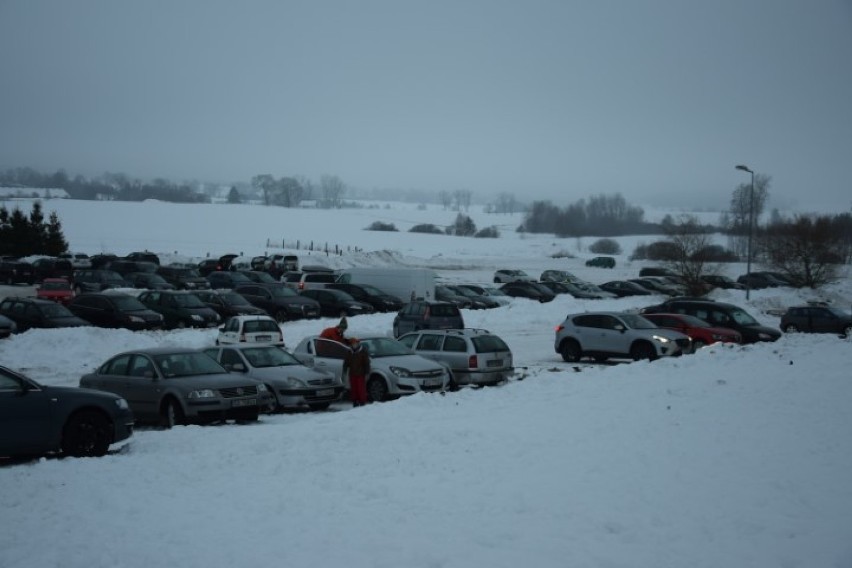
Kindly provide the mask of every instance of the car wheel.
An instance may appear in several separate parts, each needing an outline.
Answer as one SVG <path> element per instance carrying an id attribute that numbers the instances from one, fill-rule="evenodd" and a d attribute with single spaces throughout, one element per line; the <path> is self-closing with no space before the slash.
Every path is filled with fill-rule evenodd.
<path id="1" fill-rule="evenodd" d="M 635 344 L 631 347 L 630 354 L 631 358 L 635 361 L 646 360 L 654 360 L 658 357 L 653 346 L 645 342 L 640 342 Z"/>
<path id="2" fill-rule="evenodd" d="M 278 322 L 286 322 L 288 318 L 286 310 L 277 310 L 274 315 L 274 319 Z"/>
<path id="3" fill-rule="evenodd" d="M 784 331 L 787 333 L 797 333 L 800 331 L 798 327 L 794 324 L 789 324 L 785 326 Z"/>
<path id="4" fill-rule="evenodd" d="M 330 406 L 330 402 L 325 402 L 327 403 L 317 403 L 311 404 L 310 403 L 309 408 L 314 411 L 320 411 L 327 410 Z"/>
<path id="5" fill-rule="evenodd" d="M 161 426 L 166 429 L 169 429 L 175 426 L 185 424 L 185 419 L 183 411 L 178 401 L 173 398 L 168 398 L 163 403 L 161 410 Z"/>
<path id="6" fill-rule="evenodd" d="M 560 345 L 560 354 L 565 362 L 578 362 L 582 356 L 582 351 L 578 342 L 572 339 L 564 340 Z"/>
<path id="7" fill-rule="evenodd" d="M 843 335 L 848 338 L 852 338 L 852 325 L 845 327 L 843 331 Z"/>
<path id="8" fill-rule="evenodd" d="M 369 402 L 381 402 L 387 397 L 388 389 L 384 380 L 380 377 L 373 377 L 368 380 L 366 387 Z"/>
<path id="9" fill-rule="evenodd" d="M 694 340 L 692 346 L 693 344 L 693 351 L 696 351 L 706 346 L 707 345 L 704 341 L 698 340 Z"/>
<path id="10" fill-rule="evenodd" d="M 89 410 L 76 413 L 69 419 L 64 428 L 61 445 L 63 453 L 76 457 L 103 456 L 107 452 L 111 439 L 111 427 L 110 422 L 101 412 Z"/>
<path id="11" fill-rule="evenodd" d="M 280 409 L 280 405 L 275 391 L 271 386 L 267 384 L 266 386 L 269 396 L 269 400 L 265 406 L 263 410 L 268 413 L 275 413 Z"/>

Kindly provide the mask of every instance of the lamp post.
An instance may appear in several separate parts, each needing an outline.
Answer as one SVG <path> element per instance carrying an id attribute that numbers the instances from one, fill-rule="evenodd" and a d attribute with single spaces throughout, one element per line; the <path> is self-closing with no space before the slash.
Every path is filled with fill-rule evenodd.
<path id="1" fill-rule="evenodd" d="M 754 215 L 754 173 L 751 169 L 744 165 L 737 165 L 735 169 L 747 172 L 751 174 L 751 180 L 749 200 L 749 218 L 748 229 L 747 252 L 747 266 L 746 289 L 746 300 L 749 300 L 750 296 L 750 290 L 751 286 L 750 279 L 751 270 L 752 248 L 753 223 Z"/>

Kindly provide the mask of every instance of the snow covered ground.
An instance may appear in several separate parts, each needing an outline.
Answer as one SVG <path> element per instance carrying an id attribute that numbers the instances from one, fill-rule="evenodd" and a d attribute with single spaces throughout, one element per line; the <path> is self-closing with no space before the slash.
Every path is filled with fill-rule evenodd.
<path id="1" fill-rule="evenodd" d="M 99 459 L 49 459 L 0 465 L 0 564 L 3 568 L 196 566 L 497 567 L 848 567 L 852 566 L 852 422 L 850 417 L 852 342 L 833 336 L 791 335 L 773 344 L 707 347 L 695 355 L 653 362 L 569 366 L 553 349 L 554 328 L 568 313 L 597 309 L 633 310 L 661 299 L 586 301 L 562 297 L 546 305 L 519 299 L 500 309 L 464 313 L 467 326 L 488 328 L 506 340 L 527 377 L 499 387 L 414 397 L 353 410 L 341 402 L 328 412 L 264 416 L 256 425 L 192 426 L 166 431 L 141 428 L 121 450 Z M 191 259 L 232 252 L 250 255 L 279 251 L 266 242 L 337 244 L 347 252 L 339 256 L 298 251 L 304 263 L 334 266 L 385 265 L 430 266 L 449 281 L 489 281 L 496 268 L 521 268 L 536 276 L 545 269 L 564 269 L 595 282 L 635 275 L 642 264 L 626 259 L 635 246 L 652 238 L 620 238 L 624 252 L 614 270 L 584 267 L 592 239 L 566 239 L 514 233 L 521 217 L 469 212 L 478 226 L 500 225 L 501 239 L 478 239 L 407 233 L 417 223 L 451 224 L 456 213 L 399 204 L 341 211 L 289 210 L 242 205 L 131 204 L 52 200 L 44 202 L 46 213 L 57 210 L 73 251 L 126 253 L 147 248 L 167 259 Z M 208 346 L 216 331 L 203 330 L 133 333 L 117 329 L 34 330 L 0 342 L 0 362 L 47 384 L 76 385 L 80 376 L 120 350 L 161 345 Z M 766 325 L 779 325 L 772 311 L 811 299 L 826 299 L 848 309 L 852 301 L 849 276 L 822 291 L 753 291 L 747 304 L 743 292 L 715 292 L 716 298 L 740 304 Z M 350 319 L 350 336 L 389 332 L 393 315 L 379 314 Z M 332 319 L 284 324 L 285 341 L 290 345 L 330 324 Z M 375 220 L 395 223 L 399 233 L 362 231 Z M 727 275 L 738 276 L 745 266 L 727 266 Z M 0 296 L 27 290 L 1 287 Z"/>

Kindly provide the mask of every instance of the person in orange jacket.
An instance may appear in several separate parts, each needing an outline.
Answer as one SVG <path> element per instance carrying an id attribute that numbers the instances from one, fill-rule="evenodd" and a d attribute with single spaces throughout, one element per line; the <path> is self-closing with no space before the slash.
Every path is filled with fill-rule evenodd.
<path id="1" fill-rule="evenodd" d="M 329 339 L 348 345 L 349 343 L 345 336 L 345 332 L 348 327 L 346 317 L 343 316 L 337 326 L 325 328 L 321 333 L 319 337 L 325 339 Z"/>

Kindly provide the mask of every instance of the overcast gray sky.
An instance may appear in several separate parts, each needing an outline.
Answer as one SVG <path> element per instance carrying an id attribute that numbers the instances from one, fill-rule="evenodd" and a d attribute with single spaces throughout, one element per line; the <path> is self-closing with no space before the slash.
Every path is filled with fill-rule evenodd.
<path id="1" fill-rule="evenodd" d="M 144 178 L 248 181 L 255 174 L 318 176 L 336 173 L 350 186 L 364 188 L 468 189 L 479 195 L 509 191 L 520 199 L 549 198 L 562 205 L 592 194 L 620 192 L 632 203 L 725 207 L 735 186 L 750 178 L 733 167 L 740 162 L 772 178 L 769 207 L 803 210 L 851 210 L 852 193 L 852 0 L 553 0 L 318 0 L 314 1 L 124 0 L 0 0 L 0 168 L 23 166 L 95 175 L 108 171 Z"/>

